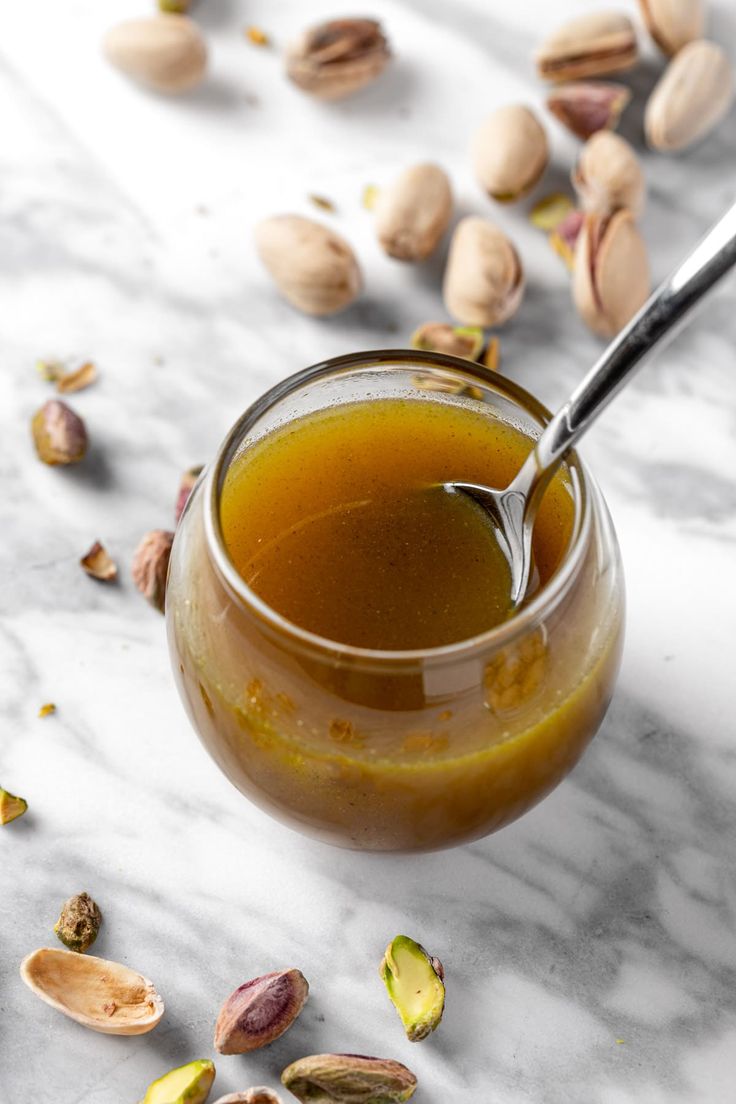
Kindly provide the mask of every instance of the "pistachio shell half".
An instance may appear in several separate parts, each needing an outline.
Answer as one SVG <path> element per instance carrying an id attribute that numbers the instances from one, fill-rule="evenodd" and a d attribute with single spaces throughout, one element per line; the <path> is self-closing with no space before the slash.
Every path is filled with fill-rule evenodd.
<path id="1" fill-rule="evenodd" d="M 650 293 L 650 275 L 646 248 L 638 232 L 631 211 L 621 210 L 611 215 L 590 214 L 586 216 L 576 244 L 573 274 L 573 300 L 581 317 L 593 332 L 605 337 L 615 336 L 643 305 Z"/>
<path id="2" fill-rule="evenodd" d="M 606 129 L 615 129 L 622 114 L 631 99 L 631 93 L 626 86 L 610 82 L 580 81 L 560 85 L 551 92 L 547 99 L 547 107 L 564 126 L 579 138 L 586 139 L 598 131 Z"/>
<path id="3" fill-rule="evenodd" d="M 127 966 L 92 956 L 54 948 L 41 948 L 23 959 L 20 970 L 23 981 L 43 1001 L 82 1025 L 100 1033 L 129 1036 L 147 1033 L 157 1026 L 164 1013 L 164 1002 L 150 981 Z"/>
<path id="4" fill-rule="evenodd" d="M 734 94 L 734 80 L 731 62 L 721 47 L 707 40 L 698 40 L 687 45 L 673 58 L 650 96 L 645 113 L 645 130 L 648 143 L 652 148 L 662 151 L 678 151 L 686 148 L 705 136 L 724 118 L 732 105 Z"/>
<path id="5" fill-rule="evenodd" d="M 637 218 L 641 213 L 644 205 L 646 188 L 644 176 L 635 152 L 631 145 L 620 136 L 609 131 L 599 131 L 585 143 L 571 178 L 585 211 L 607 214 L 621 208 L 629 208 Z"/>
<path id="6" fill-rule="evenodd" d="M 651 36 L 665 54 L 673 56 L 686 44 L 702 37 L 705 25 L 705 6 L 703 0 L 639 0 L 639 4 L 644 21 Z"/>
<path id="7" fill-rule="evenodd" d="M 531 191 L 543 174 L 549 161 L 549 149 L 545 131 L 532 111 L 524 105 L 507 105 L 493 112 L 475 134 L 472 145 L 472 159 L 476 177 L 483 188 L 491 197 L 501 202 L 514 202 Z"/>
<path id="8" fill-rule="evenodd" d="M 351 304 L 360 292 L 362 281 L 359 267 L 352 248 L 341 236 L 322 224 L 304 217 L 293 215 L 283 215 L 269 218 L 259 224 L 255 232 L 256 245 L 260 258 L 284 297 L 296 308 L 310 315 L 323 316 L 335 313 Z"/>
<path id="9" fill-rule="evenodd" d="M 633 23 L 624 15 L 612 12 L 594 12 L 570 20 L 548 37 L 538 51 L 536 57 L 538 73 L 544 79 L 555 81 L 565 81 L 623 71 L 633 66 L 639 56 Z"/>
<path id="10" fill-rule="evenodd" d="M 443 284 L 443 296 L 448 312 L 460 323 L 467 326 L 497 326 L 509 319 L 517 310 L 523 297 L 524 281 L 521 262 L 513 245 L 506 235 L 492 222 L 477 216 L 467 216 L 458 223 L 452 239 Z"/>
<path id="11" fill-rule="evenodd" d="M 452 213 L 452 192 L 447 174 L 436 164 L 424 163 L 407 168 L 391 186 L 380 190 L 375 208 L 376 233 L 381 246 L 388 255 L 397 259 L 413 261 L 425 259 L 435 250 L 446 230 Z"/>

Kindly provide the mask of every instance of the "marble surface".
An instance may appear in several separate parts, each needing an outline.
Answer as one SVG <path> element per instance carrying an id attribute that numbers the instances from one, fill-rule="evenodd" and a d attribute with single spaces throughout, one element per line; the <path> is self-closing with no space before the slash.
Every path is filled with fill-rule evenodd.
<path id="1" fill-rule="evenodd" d="M 271 382 L 323 356 L 404 343 L 417 323 L 443 314 L 437 291 L 442 259 L 412 270 L 380 255 L 360 193 L 416 159 L 436 158 L 451 172 L 461 210 L 497 216 L 519 244 L 530 280 L 525 304 L 502 336 L 503 370 L 553 405 L 572 387 L 600 348 L 570 308 L 566 272 L 520 208 L 496 211 L 471 180 L 467 139 L 489 108 L 513 99 L 542 102 L 529 60 L 539 34 L 560 17 L 595 6 L 584 0 L 523 0 L 373 0 L 395 46 L 396 61 L 381 83 L 339 106 L 314 104 L 284 82 L 277 51 L 252 48 L 241 36 L 245 22 L 263 25 L 281 47 L 305 22 L 351 8 L 346 3 L 201 0 L 196 13 L 212 44 L 212 77 L 204 89 L 174 102 L 128 86 L 99 57 L 99 37 L 117 18 L 147 10 L 144 2 L 14 4 L 0 47 L 1 474 L 0 782 L 29 800 L 29 815 L 0 832 L 0 1099 L 3 1104 L 133 1104 L 153 1078 L 190 1058 L 212 1055 L 212 1024 L 221 1000 L 240 981 L 277 966 L 299 965 L 312 982 L 312 998 L 293 1031 L 265 1052 L 217 1061 L 220 1093 L 278 1079 L 280 1069 L 297 1055 L 329 1049 L 393 1056 L 413 1066 L 421 1081 L 416 1104 L 727 1104 L 736 1094 L 736 698 L 732 639 L 736 613 L 736 318 L 733 282 L 604 417 L 583 449 L 604 488 L 621 538 L 629 592 L 628 638 L 620 686 L 602 731 L 573 775 L 537 809 L 497 836 L 454 852 L 420 857 L 371 856 L 335 851 L 291 833 L 246 803 L 217 771 L 190 731 L 170 678 L 162 619 L 139 598 L 129 579 L 129 559 L 142 531 L 170 524 L 180 470 L 210 456 L 236 415 Z M 106 913 L 98 953 L 130 963 L 155 980 L 168 1005 L 159 1030 L 138 1040 L 94 1036 L 35 1000 L 18 978 L 18 963 L 34 947 L 54 942 L 51 927 L 63 898 L 86 888 Z M 323 323 L 299 316 L 278 299 L 254 256 L 250 228 L 260 216 L 289 210 L 323 217 L 354 242 L 366 275 L 366 294 L 349 312 Z M 651 197 L 642 227 L 660 277 L 733 197 L 736 114 L 698 149 L 680 158 L 643 156 Z M 442 1030 L 419 1047 L 405 1041 L 375 971 L 384 945 L 397 930 L 418 936 L 445 961 L 450 996 Z M 46 469 L 32 455 L 27 419 L 51 393 L 33 369 L 41 355 L 95 359 L 102 375 L 97 386 L 72 398 L 94 442 L 88 462 L 71 471 Z M 123 565 L 121 584 L 106 589 L 82 575 L 77 558 L 99 536 Z M 561 186 L 577 144 L 550 121 L 555 163 L 542 190 Z M 736 52 L 736 14 L 728 0 L 711 14 L 712 33 Z M 650 49 L 629 82 L 642 93 L 661 63 Z M 338 213 L 322 216 L 306 200 L 311 191 L 331 197 Z M 640 142 L 641 105 L 631 108 L 622 132 Z M 56 716 L 37 718 L 45 701 L 57 703 Z"/>

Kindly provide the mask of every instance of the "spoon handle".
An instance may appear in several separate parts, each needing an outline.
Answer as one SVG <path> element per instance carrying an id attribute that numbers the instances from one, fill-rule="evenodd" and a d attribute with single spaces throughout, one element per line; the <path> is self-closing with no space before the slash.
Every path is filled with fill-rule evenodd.
<path id="1" fill-rule="evenodd" d="M 736 264 L 736 202 L 687 257 L 656 290 L 638 313 L 619 333 L 565 403 L 556 413 L 540 437 L 529 459 L 538 479 L 547 468 L 555 466 L 641 365 L 659 346 L 665 337 L 673 335 L 677 328 L 686 321 L 692 310 Z"/>

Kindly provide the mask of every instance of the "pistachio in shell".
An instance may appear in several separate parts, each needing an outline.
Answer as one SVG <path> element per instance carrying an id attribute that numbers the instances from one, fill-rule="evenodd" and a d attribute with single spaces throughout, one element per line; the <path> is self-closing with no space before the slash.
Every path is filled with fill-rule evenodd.
<path id="1" fill-rule="evenodd" d="M 407 1067 L 397 1061 L 360 1055 L 344 1054 L 318 1054 L 299 1059 L 287 1067 L 281 1075 L 282 1084 L 303 1104 L 399 1104 L 410 1099 L 416 1089 L 417 1079 Z"/>
<path id="2" fill-rule="evenodd" d="M 313 316 L 323 316 L 336 313 L 351 304 L 359 294 L 362 284 L 361 273 L 352 248 L 341 236 L 319 222 L 298 215 L 283 215 L 269 218 L 259 224 L 255 231 L 256 246 L 260 257 L 284 298 L 300 311 Z"/>
<path id="3" fill-rule="evenodd" d="M 576 243 L 573 273 L 573 300 L 582 319 L 594 333 L 604 337 L 614 337 L 644 304 L 650 294 L 650 270 L 645 245 L 637 230 L 633 216 L 629 210 L 620 210 L 611 215 L 588 214 L 585 218 Z"/>
<path id="4" fill-rule="evenodd" d="M 644 22 L 652 38 L 666 55 L 673 56 L 685 45 L 702 37 L 705 26 L 705 0 L 639 0 L 639 5 Z"/>
<path id="5" fill-rule="evenodd" d="M 448 312 L 460 323 L 466 326 L 494 326 L 505 322 L 517 311 L 523 297 L 524 281 L 520 259 L 511 241 L 494 223 L 477 216 L 467 216 L 458 223 L 452 238 L 443 284 L 443 296 Z"/>
<path id="6" fill-rule="evenodd" d="M 446 231 L 452 212 L 452 192 L 447 174 L 437 164 L 423 163 L 405 169 L 392 185 L 381 189 L 375 207 L 375 228 L 379 242 L 386 253 L 396 259 L 410 261 L 424 260 L 434 252 Z"/>
<path id="7" fill-rule="evenodd" d="M 598 131 L 615 129 L 631 98 L 631 93 L 626 86 L 612 82 L 592 81 L 578 81 L 556 86 L 547 98 L 547 106 L 551 113 L 570 131 L 579 138 L 585 140 Z"/>
<path id="8" fill-rule="evenodd" d="M 583 148 L 571 178 L 584 210 L 602 214 L 611 213 L 621 208 L 627 208 L 638 218 L 644 207 L 646 189 L 645 178 L 633 147 L 621 136 L 609 131 L 599 131 L 588 140 Z"/>
<path id="9" fill-rule="evenodd" d="M 475 361 L 480 354 L 484 343 L 484 333 L 480 327 L 454 327 L 447 323 L 429 322 L 417 328 L 411 337 L 410 346 L 419 350 L 443 353 Z"/>
<path id="10" fill-rule="evenodd" d="M 549 149 L 545 131 L 533 112 L 524 105 L 513 104 L 499 108 L 486 119 L 474 136 L 472 144 L 472 161 L 477 180 L 490 197 L 500 202 L 514 202 L 530 192 L 542 177 L 549 161 Z"/>
<path id="11" fill-rule="evenodd" d="M 400 934 L 388 944 L 380 966 L 380 974 L 390 997 L 403 1023 L 408 1039 L 413 1042 L 421 1041 L 438 1027 L 443 1015 L 445 999 L 444 971 L 438 959 L 433 957 L 418 943 L 409 937 Z"/>
<path id="12" fill-rule="evenodd" d="M 205 1104 L 216 1075 L 215 1067 L 213 1061 L 200 1059 L 176 1068 L 154 1081 L 148 1088 L 141 1104 Z"/>
<path id="13" fill-rule="evenodd" d="M 627 16 L 616 12 L 592 12 L 569 20 L 547 38 L 537 52 L 536 59 L 538 73 L 542 78 L 557 82 L 600 76 L 629 69 L 636 63 L 638 52 L 635 30 L 631 21 Z"/>
<path id="14" fill-rule="evenodd" d="M 646 107 L 644 123 L 648 144 L 654 149 L 665 152 L 675 152 L 685 149 L 703 138 L 720 123 L 731 107 L 734 96 L 734 79 L 732 63 L 719 45 L 707 40 L 697 40 L 683 47 L 672 60 L 652 92 Z"/>
<path id="15" fill-rule="evenodd" d="M 342 18 L 328 21 L 308 29 L 287 51 L 286 74 L 300 89 L 320 99 L 335 100 L 351 95 L 374 81 L 384 70 L 391 56 L 388 43 L 379 22 L 364 18 Z"/>
<path id="16" fill-rule="evenodd" d="M 148 18 L 129 20 L 118 25 L 108 32 L 103 42 L 103 51 L 109 62 L 118 70 L 137 83 L 160 93 L 177 94 L 198 86 L 204 80 L 207 64 L 207 49 L 205 41 L 196 23 L 184 14 L 161 13 Z"/>
<path id="17" fill-rule="evenodd" d="M 242 1054 L 258 1049 L 273 1042 L 289 1029 L 301 1012 L 307 999 L 309 988 L 307 981 L 300 971 L 294 968 L 267 974 L 249 981 L 237 988 L 223 1004 L 216 1023 L 214 1042 L 215 1049 L 222 1054 Z"/>

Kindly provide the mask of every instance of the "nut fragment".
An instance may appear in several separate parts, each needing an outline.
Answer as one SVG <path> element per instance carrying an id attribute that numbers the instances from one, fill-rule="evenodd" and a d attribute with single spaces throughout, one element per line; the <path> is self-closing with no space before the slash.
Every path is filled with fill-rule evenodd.
<path id="1" fill-rule="evenodd" d="M 247 39 L 254 45 L 261 47 L 265 47 L 271 44 L 269 37 L 263 29 L 254 25 L 246 27 L 245 34 Z"/>
<path id="2" fill-rule="evenodd" d="M 514 202 L 531 191 L 543 175 L 549 161 L 549 149 L 545 131 L 532 111 L 524 105 L 507 105 L 496 110 L 486 119 L 474 136 L 472 144 L 472 157 L 475 175 L 482 188 L 494 199 L 500 202 Z"/>
<path id="3" fill-rule="evenodd" d="M 165 596 L 168 567 L 174 536 L 173 532 L 162 530 L 152 530 L 143 537 L 134 554 L 132 568 L 132 575 L 135 585 L 151 605 L 163 613 L 165 606 Z"/>
<path id="4" fill-rule="evenodd" d="M 359 267 L 351 247 L 343 238 L 327 227 L 310 219 L 294 215 L 284 215 L 269 218 L 259 224 L 255 233 L 257 250 L 261 259 L 283 296 L 296 308 L 310 315 L 321 316 L 336 313 L 351 304 L 360 292 L 362 281 Z"/>
<path id="5" fill-rule="evenodd" d="M 115 68 L 138 83 L 159 92 L 172 94 L 186 91 L 199 85 L 205 76 L 207 61 L 207 49 L 205 41 L 196 24 L 186 15 L 161 14 L 152 17 L 127 21 L 116 26 L 104 37 L 103 48 L 106 57 Z"/>
<path id="6" fill-rule="evenodd" d="M 84 389 L 92 384 L 97 378 L 97 369 L 95 363 L 88 361 L 81 365 L 78 369 L 58 375 L 56 378 L 57 384 L 57 391 L 61 393 L 69 393 L 78 391 Z"/>
<path id="7" fill-rule="evenodd" d="M 430 956 L 422 946 L 409 937 L 400 935 L 392 940 L 387 947 L 379 971 L 391 1000 L 399 1014 L 409 1040 L 415 1042 L 424 1039 L 439 1026 L 443 1015 L 445 999 L 444 972 L 439 960 Z"/>
<path id="8" fill-rule="evenodd" d="M 87 893 L 83 892 L 68 899 L 64 904 L 54 929 L 60 941 L 73 952 L 82 953 L 88 950 L 96 940 L 102 921 L 102 914 L 96 903 Z"/>
<path id="9" fill-rule="evenodd" d="M 82 460 L 87 450 L 88 440 L 84 422 L 67 404 L 60 400 L 49 400 L 37 411 L 32 420 L 32 433 L 37 454 L 44 463 L 51 465 L 66 465 L 76 463 Z"/>
<path id="10" fill-rule="evenodd" d="M 259 1049 L 280 1037 L 294 1022 L 302 1010 L 307 999 L 309 988 L 307 981 L 298 969 L 291 969 L 270 973 L 247 982 L 234 991 L 223 1004 L 215 1028 L 214 1046 L 221 1054 L 240 1054 Z"/>
<path id="11" fill-rule="evenodd" d="M 584 210 L 607 215 L 621 208 L 629 208 L 636 218 L 642 213 L 645 197 L 645 178 L 634 150 L 630 144 L 620 136 L 609 131 L 600 131 L 592 136 L 583 147 L 576 167 L 571 178 Z"/>
<path id="12" fill-rule="evenodd" d="M 228 1094 L 218 1099 L 214 1104 L 282 1104 L 281 1099 L 278 1094 L 266 1087 L 255 1087 L 245 1091 Z"/>
<path id="13" fill-rule="evenodd" d="M 0 826 L 5 825 L 22 816 L 28 810 L 28 804 L 24 799 L 14 795 L 0 786 Z"/>
<path id="14" fill-rule="evenodd" d="M 148 1088 L 141 1104 L 205 1104 L 216 1075 L 215 1066 L 211 1060 L 196 1060 L 172 1070 L 152 1083 Z"/>
<path id="15" fill-rule="evenodd" d="M 651 36 L 665 54 L 673 56 L 685 45 L 702 37 L 705 24 L 705 6 L 703 0 L 639 0 L 639 4 L 644 21 Z"/>
<path id="16" fill-rule="evenodd" d="M 483 330 L 479 327 L 454 327 L 446 323 L 430 322 L 422 325 L 413 334 L 410 341 L 411 347 L 421 350 L 444 353 L 475 361 L 482 350 L 484 340 Z"/>
<path id="17" fill-rule="evenodd" d="M 175 522 L 178 524 L 193 489 L 203 469 L 203 465 L 199 465 L 191 468 L 184 472 L 181 478 L 175 509 Z"/>
<path id="18" fill-rule="evenodd" d="M 388 255 L 397 259 L 412 261 L 423 260 L 433 253 L 446 231 L 452 212 L 452 192 L 447 174 L 436 164 L 424 163 L 407 168 L 391 186 L 381 190 L 375 207 L 376 233 L 382 247 Z"/>
<path id="19" fill-rule="evenodd" d="M 560 85 L 551 92 L 547 99 L 547 105 L 552 114 L 575 135 L 585 140 L 597 131 L 615 129 L 623 112 L 631 100 L 631 92 L 622 84 L 590 81 L 586 82 L 581 81 Z"/>
<path id="20" fill-rule="evenodd" d="M 374 81 L 384 70 L 390 57 L 388 43 L 378 22 L 371 19 L 357 18 L 353 19 L 335 19 L 310 28 L 290 48 L 287 55 L 287 76 L 301 89 L 321 99 L 333 100 L 348 96 Z"/>
<path id="21" fill-rule="evenodd" d="M 48 716 L 55 714 L 57 708 L 55 704 L 51 702 L 48 702 L 41 705 L 38 712 L 38 717 L 42 719 Z"/>
<path id="22" fill-rule="evenodd" d="M 488 220 L 475 216 L 467 216 L 458 223 L 452 239 L 443 285 L 444 300 L 449 313 L 464 325 L 491 326 L 503 323 L 517 311 L 523 297 L 524 281 L 520 259 L 512 243 L 500 229 Z"/>
<path id="23" fill-rule="evenodd" d="M 190 5 L 190 0 L 158 0 L 159 11 L 178 14 L 185 14 L 189 11 Z"/>
<path id="24" fill-rule="evenodd" d="M 576 209 L 568 214 L 556 227 L 554 231 L 549 235 L 549 242 L 552 248 L 564 262 L 568 269 L 572 270 L 574 266 L 574 257 L 576 244 L 585 218 L 584 213 Z"/>
<path id="25" fill-rule="evenodd" d="M 530 220 L 537 228 L 548 231 L 554 230 L 567 216 L 574 208 L 574 204 L 570 197 L 563 193 L 553 193 L 537 202 L 532 209 L 530 215 Z"/>
<path id="26" fill-rule="evenodd" d="M 721 121 L 730 109 L 734 95 L 734 80 L 731 62 L 721 47 L 710 41 L 700 40 L 686 45 L 672 60 L 650 96 L 645 113 L 645 133 L 650 146 L 661 151 L 679 151 L 701 139 Z"/>
<path id="27" fill-rule="evenodd" d="M 97 540 L 81 559 L 80 564 L 88 575 L 101 581 L 111 581 L 117 578 L 117 566 L 101 543 Z"/>
<path id="28" fill-rule="evenodd" d="M 281 1079 L 286 1088 L 304 1104 L 400 1104 L 413 1096 L 417 1083 L 415 1075 L 404 1065 L 394 1060 L 347 1054 L 321 1054 L 306 1057 L 294 1062 L 283 1071 Z"/>
<path id="29" fill-rule="evenodd" d="M 543 78 L 554 81 L 565 81 L 617 72 L 628 69 L 636 63 L 638 52 L 635 32 L 631 21 L 624 15 L 612 12 L 593 12 L 570 20 L 547 38 L 537 53 L 536 58 L 539 75 Z"/>
<path id="30" fill-rule="evenodd" d="M 580 315 L 593 332 L 605 337 L 613 337 L 643 305 L 650 293 L 650 273 L 645 246 L 636 228 L 631 211 L 621 210 L 611 215 L 588 214 L 585 218 L 576 246 L 573 277 L 573 299 Z"/>

